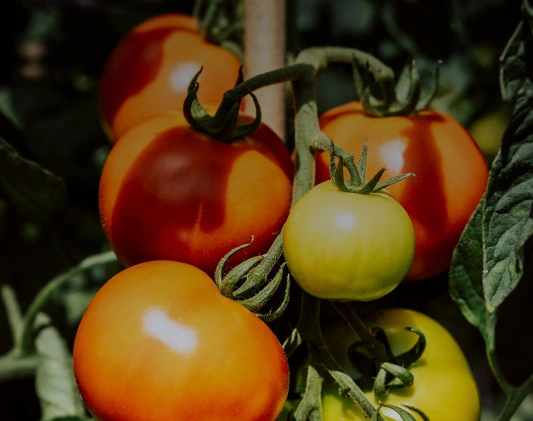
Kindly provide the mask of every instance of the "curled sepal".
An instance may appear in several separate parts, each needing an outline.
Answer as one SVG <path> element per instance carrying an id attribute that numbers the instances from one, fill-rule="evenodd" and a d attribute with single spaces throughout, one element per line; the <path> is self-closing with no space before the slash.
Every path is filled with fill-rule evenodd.
<path id="1" fill-rule="evenodd" d="M 390 387 L 399 387 L 410 386 L 413 384 L 414 378 L 413 374 L 407 369 L 398 365 L 390 363 L 383 363 L 374 382 L 374 392 L 378 398 L 383 399 L 388 395 Z"/>
<path id="2" fill-rule="evenodd" d="M 430 421 L 429 417 L 421 410 L 413 406 L 405 404 L 403 404 L 401 405 L 416 413 L 421 417 L 423 421 Z"/>
<path id="3" fill-rule="evenodd" d="M 364 66 L 354 58 L 353 63 L 353 75 L 355 86 L 365 113 L 370 116 L 381 117 L 407 115 L 412 115 L 427 107 L 438 91 L 439 73 L 441 61 L 439 61 L 436 67 L 433 86 L 429 92 L 423 93 L 421 87 L 420 75 L 414 61 L 406 65 L 403 70 L 395 85 L 393 81 L 376 78 L 376 82 L 380 85 L 382 93 L 382 98 L 377 98 L 372 95 L 372 86 L 373 82 L 369 65 Z"/>
<path id="4" fill-rule="evenodd" d="M 183 105 L 183 109 L 184 115 L 188 123 L 196 130 L 201 131 L 201 127 L 211 125 L 213 119 L 203 108 L 198 100 L 197 95 L 199 88 L 199 84 L 197 80 L 203 70 L 203 65 L 198 72 L 193 77 L 188 86 L 188 93 Z"/>
<path id="5" fill-rule="evenodd" d="M 287 280 L 283 299 L 280 305 L 274 310 L 270 312 L 265 314 L 259 313 L 255 313 L 260 319 L 266 323 L 271 323 L 277 319 L 283 314 L 287 307 L 290 300 L 290 275 L 287 275 Z"/>
<path id="6" fill-rule="evenodd" d="M 252 235 L 250 243 L 247 243 L 236 247 L 228 252 L 218 263 L 215 269 L 215 273 L 214 276 L 216 285 L 220 291 L 223 281 L 224 275 L 224 270 L 229 260 L 235 253 L 248 247 L 254 242 L 254 236 Z"/>
<path id="7" fill-rule="evenodd" d="M 242 138 L 251 134 L 258 130 L 261 124 L 261 120 L 262 116 L 260 105 L 256 96 L 251 92 L 248 93 L 252 98 L 255 108 L 255 117 L 253 122 L 249 124 L 237 127 L 233 135 L 234 139 Z"/>
<path id="8" fill-rule="evenodd" d="M 414 333 L 418 335 L 418 339 L 414 346 L 409 350 L 393 358 L 394 363 L 401 366 L 405 367 L 409 367 L 421 357 L 425 349 L 426 345 L 426 339 L 424 334 L 419 330 L 415 328 L 409 327 L 404 328 L 410 332 Z"/>
<path id="9" fill-rule="evenodd" d="M 366 179 L 367 141 L 365 140 L 361 154 L 357 166 L 354 162 L 354 157 L 333 143 L 333 141 L 330 142 L 330 176 L 332 181 L 339 190 L 346 192 L 365 194 L 375 193 L 390 185 L 415 175 L 412 173 L 403 174 L 390 178 L 383 182 L 378 183 L 385 171 L 385 167 L 378 171 L 367 183 Z M 349 180 L 345 180 L 343 170 L 345 166 L 348 170 L 350 176 Z M 334 160 L 338 157 L 338 161 Z"/>
<path id="10" fill-rule="evenodd" d="M 435 68 L 433 82 L 431 90 L 428 92 L 423 94 L 417 104 L 415 110 L 417 112 L 427 108 L 435 97 L 438 91 L 439 86 L 440 74 L 440 67 L 443 61 L 438 60 Z"/>
<path id="11" fill-rule="evenodd" d="M 197 80 L 202 71 L 202 67 L 194 76 L 189 85 L 188 94 L 184 102 L 183 110 L 185 118 L 192 128 L 222 142 L 228 142 L 248 135 L 257 130 L 261 122 L 261 113 L 257 99 L 251 92 L 247 92 L 252 96 L 256 109 L 256 116 L 253 123 L 239 127 L 238 124 L 242 95 L 235 94 L 233 90 L 227 91 L 224 95 L 223 101 L 213 117 L 206 112 L 198 101 L 197 94 L 200 86 Z M 237 83 L 242 82 L 242 71 L 240 71 Z"/>
<path id="12" fill-rule="evenodd" d="M 382 407 L 385 407 L 391 409 L 397 413 L 401 418 L 404 421 L 416 421 L 416 419 L 409 412 L 402 408 L 398 406 L 388 404 L 380 403 L 380 405 L 377 410 L 376 410 L 372 416 L 371 421 L 377 421 L 380 412 Z"/>
<path id="13" fill-rule="evenodd" d="M 255 295 L 250 298 L 242 300 L 238 300 L 239 303 L 248 309 L 253 312 L 257 312 L 259 310 L 273 297 L 282 281 L 283 275 L 283 271 L 286 264 L 283 263 L 272 280 L 262 289 Z"/>
<path id="14" fill-rule="evenodd" d="M 341 155 L 336 166 L 335 165 L 335 170 L 331 178 L 336 187 L 341 191 L 346 192 L 350 191 L 349 190 L 345 183 L 343 170 L 344 166 L 344 161 Z M 334 162 L 335 159 L 333 154 L 331 154 L 330 159 Z"/>
<path id="15" fill-rule="evenodd" d="M 263 256 L 255 256 L 248 259 L 232 269 L 223 279 L 220 285 L 220 292 L 225 296 L 229 298 L 233 298 L 233 292 L 235 287 L 248 272 L 262 260 Z"/>

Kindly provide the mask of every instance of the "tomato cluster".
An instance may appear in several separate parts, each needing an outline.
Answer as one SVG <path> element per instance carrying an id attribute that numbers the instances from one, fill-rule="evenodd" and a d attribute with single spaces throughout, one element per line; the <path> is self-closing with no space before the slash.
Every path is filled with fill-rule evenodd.
<path id="1" fill-rule="evenodd" d="M 365 114 L 361 102 L 352 102 L 330 110 L 320 117 L 320 122 L 323 133 L 333 139 L 335 143 L 350 153 L 358 153 L 367 138 L 369 151 L 367 166 L 369 172 L 374 173 L 385 167 L 384 176 L 392 177 L 402 173 L 415 173 L 416 177 L 405 182 L 390 185 L 387 189 L 407 211 L 414 225 L 416 240 L 414 260 L 406 276 L 407 280 L 427 279 L 445 270 L 450 266 L 452 253 L 466 224 L 485 191 L 488 177 L 487 166 L 482 152 L 467 131 L 456 121 L 446 114 L 430 110 L 423 111 L 413 116 L 396 116 L 377 118 Z M 329 179 L 329 154 L 322 153 L 317 155 L 316 183 Z"/>
<path id="2" fill-rule="evenodd" d="M 111 56 L 102 76 L 100 94 L 102 118 L 114 144 L 100 176 L 99 206 L 103 228 L 116 255 L 126 269 L 108 281 L 92 300 L 79 326 L 74 347 L 74 370 L 80 393 L 93 416 L 99 421 L 195 419 L 274 421 L 280 413 L 288 393 L 289 366 L 283 348 L 270 328 L 242 305 L 221 294 L 213 280 L 216 266 L 230 251 L 245 244 L 228 260 L 228 269 L 266 252 L 283 229 L 283 255 L 292 277 L 306 293 L 326 300 L 369 301 L 385 296 L 406 279 L 425 279 L 447 269 L 456 242 L 485 188 L 487 170 L 480 151 L 459 124 L 446 115 L 428 110 L 413 116 L 375 118 L 367 116 L 357 102 L 329 111 L 320 120 L 323 132 L 348 153 L 359 155 L 365 139 L 369 141 L 368 163 L 362 158 L 355 171 L 360 181 L 343 184 L 343 159 L 331 160 L 327 153 L 316 154 L 317 184 L 290 209 L 294 167 L 284 143 L 265 125 L 260 123 L 254 133 L 233 139 L 217 139 L 200 131 L 200 125 L 191 126 L 181 110 L 192 78 L 201 67 L 199 100 L 211 113 L 236 81 L 240 61 L 231 53 L 204 40 L 193 17 L 167 14 L 141 23 L 122 40 Z M 389 337 L 394 351 L 412 340 L 399 327 L 412 326 L 425 332 L 429 345 L 423 357 L 412 369 L 418 381 L 414 389 L 389 395 L 388 402 L 421 405 L 433 421 L 448 419 L 459 410 L 471 421 L 479 417 L 479 398 L 465 359 L 449 334 L 435 322 L 415 312 L 390 310 L 369 321 L 369 327 L 381 326 Z M 323 401 L 325 420 L 362 419 L 359 410 L 343 401 L 332 384 L 326 383 Z M 326 345 L 350 374 L 344 351 L 356 338 L 343 327 L 329 326 Z M 366 168 L 372 177 L 384 165 L 390 178 L 411 171 L 418 177 L 385 187 L 366 180 Z M 446 395 L 446 412 L 434 412 L 439 406 L 429 393 L 433 375 L 455 391 Z M 252 118 L 243 114 L 234 115 L 240 126 L 253 127 Z M 369 401 L 379 404 L 370 392 Z"/>

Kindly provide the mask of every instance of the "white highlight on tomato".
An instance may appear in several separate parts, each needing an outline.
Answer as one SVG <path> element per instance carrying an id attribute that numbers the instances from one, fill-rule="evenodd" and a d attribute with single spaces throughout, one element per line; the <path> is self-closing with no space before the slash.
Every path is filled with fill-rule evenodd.
<path id="1" fill-rule="evenodd" d="M 200 69 L 197 63 L 190 62 L 186 62 L 181 64 L 173 70 L 170 76 L 171 85 L 173 89 L 177 92 L 182 92 L 187 91 L 190 82 L 194 76 Z"/>
<path id="2" fill-rule="evenodd" d="M 348 229 L 352 228 L 355 224 L 355 219 L 352 215 L 340 213 L 341 214 L 336 215 L 335 220 L 336 225 L 343 228 Z"/>
<path id="3" fill-rule="evenodd" d="M 406 143 L 402 140 L 399 139 L 388 143 L 380 148 L 380 154 L 383 158 L 386 163 L 385 168 L 393 172 L 397 173 L 401 172 L 404 165 L 404 161 L 403 154 L 406 148 Z"/>
<path id="4" fill-rule="evenodd" d="M 196 331 L 181 324 L 170 318 L 160 309 L 152 309 L 147 311 L 143 318 L 143 330 L 151 336 L 175 351 L 182 354 L 188 354 L 194 352 L 197 346 L 198 340 Z"/>

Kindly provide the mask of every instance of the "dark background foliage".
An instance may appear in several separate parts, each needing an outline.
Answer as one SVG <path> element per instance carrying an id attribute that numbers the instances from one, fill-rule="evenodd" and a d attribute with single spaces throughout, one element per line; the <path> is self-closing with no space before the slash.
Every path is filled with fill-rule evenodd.
<path id="1" fill-rule="evenodd" d="M 98 218 L 97 202 L 99 175 L 110 146 L 101 127 L 97 101 L 98 80 L 107 57 L 124 34 L 142 20 L 166 12 L 191 12 L 193 0 L 24 0 L 0 3 L 0 137 L 6 141 L 24 158 L 35 162 L 58 176 L 34 180 L 20 178 L 7 162 L 0 161 L 0 283 L 13 285 L 23 309 L 27 307 L 37 292 L 47 281 L 88 255 L 109 249 Z M 520 1 L 490 0 L 296 0 L 288 2 L 288 47 L 291 54 L 312 45 L 336 45 L 356 47 L 374 54 L 397 70 L 414 59 L 428 87 L 437 60 L 443 60 L 441 86 L 434 107 L 450 113 L 469 128 L 490 132 L 497 142 L 508 117 L 508 108 L 501 99 L 498 81 L 498 59 L 520 18 Z M 420 310 L 437 319 L 450 330 L 461 344 L 469 360 L 484 400 L 484 420 L 491 420 L 491 410 L 500 406 L 503 397 L 491 375 L 484 354 L 484 344 L 477 330 L 468 324 L 448 295 L 447 273 L 426 282 L 403 285 L 374 305 L 408 307 Z M 521 283 L 501 309 L 498 338 L 500 362 L 510 381 L 518 383 L 533 370 L 533 338 L 522 342 L 525 346 L 513 347 L 513 339 L 527 331 L 527 307 L 533 295 L 533 282 Z M 77 277 L 61 291 L 47 309 L 57 327 L 71 345 L 79 318 L 95 290 L 118 268 L 92 270 L 86 275 Z M 4 421 L 38 420 L 41 416 L 35 392 L 34 378 L 0 383 L 0 419 Z M 318 104 L 320 112 L 355 98 L 350 66 L 337 66 L 321 74 L 318 83 Z M 12 346 L 5 312 L 0 309 L 0 355 Z M 33 185 L 33 196 L 43 196 L 32 206 L 13 191 L 13 186 Z M 494 145 L 480 136 L 479 141 L 490 165 L 495 154 Z M 275 325 L 293 317 L 289 314 Z"/>

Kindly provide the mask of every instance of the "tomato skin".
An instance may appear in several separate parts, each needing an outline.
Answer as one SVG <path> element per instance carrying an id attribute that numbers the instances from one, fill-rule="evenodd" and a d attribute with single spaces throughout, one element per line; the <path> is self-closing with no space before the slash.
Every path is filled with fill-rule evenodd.
<path id="1" fill-rule="evenodd" d="M 251 137 L 225 144 L 193 130 L 180 113 L 169 113 L 144 121 L 125 134 L 114 146 L 104 166 L 100 182 L 99 201 L 101 219 L 107 236 L 120 261 L 126 266 L 152 260 L 173 260 L 193 264 L 212 276 L 220 259 L 233 248 L 250 242 L 253 234 L 255 239 L 252 245 L 236 254 L 229 264 L 236 264 L 250 257 L 266 252 L 280 230 L 289 212 L 292 190 L 292 165 L 289 154 L 281 140 L 264 124 Z M 242 122 L 249 122 L 250 118 L 242 115 Z"/>
<path id="2" fill-rule="evenodd" d="M 415 116 L 375 118 L 365 115 L 359 102 L 352 102 L 332 109 L 320 117 L 322 132 L 345 150 L 357 156 L 361 153 L 364 140 L 368 140 L 368 174 L 374 174 L 382 168 L 386 168 L 383 179 L 404 173 L 412 172 L 416 174 L 416 178 L 389 186 L 387 190 L 399 201 L 409 214 L 415 229 L 416 247 L 414 260 L 405 280 L 417 280 L 429 278 L 449 268 L 453 251 L 466 224 L 486 189 L 488 170 L 482 153 L 467 131 L 451 117 L 437 111 L 424 111 Z M 317 184 L 329 178 L 329 153 L 317 154 Z"/>
<path id="3" fill-rule="evenodd" d="M 196 20 L 190 16 L 178 14 L 168 14 L 152 18 L 142 23 L 129 32 L 110 55 L 102 74 L 99 90 L 100 109 L 104 125 L 113 143 L 130 128 L 149 117 L 168 111 L 181 111 L 187 92 L 188 85 L 193 76 L 203 65 L 203 70 L 198 79 L 200 86 L 198 97 L 203 105 L 211 104 L 218 105 L 225 91 L 233 87 L 237 79 L 240 62 L 236 56 L 223 48 L 204 41 L 199 32 Z"/>
<path id="4" fill-rule="evenodd" d="M 466 360 L 459 346 L 447 330 L 437 322 L 424 314 L 412 310 L 402 309 L 388 309 L 374 313 L 372 317 L 365 321 L 369 328 L 380 326 L 385 330 L 395 356 L 408 350 L 416 343 L 417 335 L 406 331 L 404 327 L 413 327 L 423 331 L 427 340 L 427 346 L 422 356 L 413 366 L 411 371 L 414 376 L 414 384 L 410 387 L 393 389 L 382 402 L 398 406 L 405 404 L 419 408 L 433 421 L 447 421 L 456 419 L 463 421 L 476 421 L 480 419 L 481 406 L 478 390 Z M 323 396 L 324 421 L 361 421 L 368 420 L 350 398 L 339 397 L 338 388 L 333 381 L 328 380 L 325 384 Z M 343 322 L 325 329 L 325 339 L 333 356 L 350 375 L 355 375 L 355 370 L 347 356 L 346 349 L 358 338 L 348 326 Z M 401 421 L 400 416 L 388 408 L 383 408 L 381 412 L 386 421 Z M 379 400 L 372 391 L 364 393 L 372 404 L 377 408 Z M 417 421 L 423 421 L 418 414 L 412 413 Z"/>
<path id="5" fill-rule="evenodd" d="M 352 300 L 365 301 L 377 299 L 392 291 L 402 280 L 412 261 L 415 241 L 413 227 L 407 214 L 397 201 L 384 191 L 367 195 L 342 192 L 329 180 L 314 187 L 301 198 L 292 209 L 284 227 L 283 251 L 287 265 L 296 282 L 308 293 L 320 298 L 334 300 Z"/>
<path id="6" fill-rule="evenodd" d="M 153 261 L 126 269 L 107 282 L 94 297 L 81 320 L 74 343 L 74 373 L 82 397 L 93 416 L 99 421 L 183 420 L 272 421 L 281 412 L 288 390 L 288 362 L 281 345 L 268 326 L 241 305 L 221 295 L 210 278 L 197 268 L 184 263 L 164 261 Z"/>

